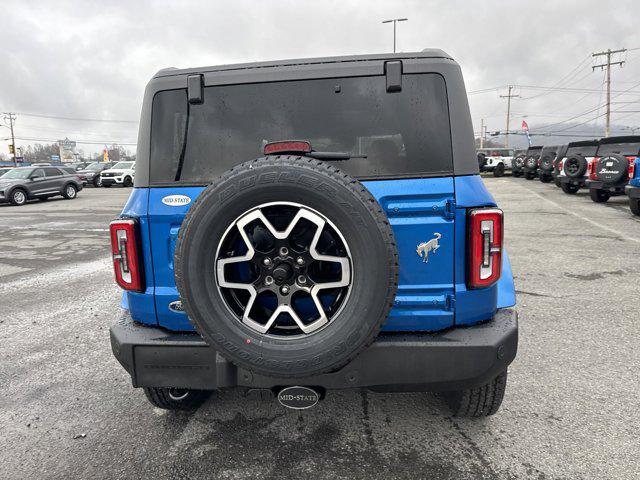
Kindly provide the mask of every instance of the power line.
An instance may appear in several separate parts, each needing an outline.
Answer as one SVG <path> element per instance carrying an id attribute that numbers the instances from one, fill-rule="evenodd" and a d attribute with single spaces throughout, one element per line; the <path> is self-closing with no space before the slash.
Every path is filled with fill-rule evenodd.
<path id="1" fill-rule="evenodd" d="M 576 67 L 574 67 L 571 71 L 565 75 L 550 88 L 554 88 L 560 86 L 566 79 L 570 78 L 572 74 L 580 69 L 585 63 L 589 61 L 590 57 L 588 54 Z M 542 93 L 528 97 L 524 97 L 521 99 L 526 100 L 537 98 L 554 92 L 548 92 Z M 578 83 L 588 76 L 587 75 L 572 83 Z"/>
<path id="2" fill-rule="evenodd" d="M 121 123 L 136 124 L 140 123 L 138 121 L 117 119 L 108 119 L 86 118 L 70 117 L 31 113 L 15 112 L 19 115 L 31 117 L 45 118 L 52 119 L 72 121 L 93 122 Z"/>

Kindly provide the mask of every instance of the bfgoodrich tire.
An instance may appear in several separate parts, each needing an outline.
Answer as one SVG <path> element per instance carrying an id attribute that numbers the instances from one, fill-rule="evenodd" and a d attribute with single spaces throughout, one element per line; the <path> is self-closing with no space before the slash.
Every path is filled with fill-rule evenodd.
<path id="1" fill-rule="evenodd" d="M 631 198 L 629 199 L 630 205 L 630 209 L 633 214 L 637 216 L 640 216 L 640 199 L 635 198 Z"/>
<path id="2" fill-rule="evenodd" d="M 384 211 L 371 195 L 360 183 L 328 164 L 304 157 L 277 156 L 258 159 L 231 169 L 202 193 L 187 214 L 179 233 L 175 256 L 175 280 L 187 314 L 205 340 L 231 361 L 257 373 L 280 378 L 303 377 L 336 370 L 352 360 L 374 340 L 391 307 L 397 289 L 398 261 L 394 236 Z M 297 278 L 307 285 L 326 287 L 313 269 L 319 270 L 330 256 L 342 299 L 328 312 L 317 302 L 318 296 L 303 290 Z M 312 295 L 310 324 L 297 306 L 293 294 Z M 332 238 L 325 251 L 315 239 L 304 245 L 302 238 L 322 238 L 326 235 Z"/>
<path id="3" fill-rule="evenodd" d="M 561 188 L 564 193 L 569 194 L 574 194 L 578 192 L 580 188 L 579 186 L 567 183 L 561 183 Z"/>
<path id="4" fill-rule="evenodd" d="M 606 191 L 598 189 L 590 189 L 589 192 L 591 200 L 596 203 L 604 203 L 608 201 L 610 197 L 610 193 Z"/>

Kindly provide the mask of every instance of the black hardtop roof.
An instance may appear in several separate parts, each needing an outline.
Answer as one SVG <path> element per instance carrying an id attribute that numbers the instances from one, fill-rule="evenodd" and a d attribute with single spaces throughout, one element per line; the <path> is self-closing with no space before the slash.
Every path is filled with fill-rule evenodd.
<path id="1" fill-rule="evenodd" d="M 559 145 L 546 145 L 541 148 L 544 150 L 554 150 L 559 148 L 561 146 Z"/>
<path id="2" fill-rule="evenodd" d="M 326 63 L 329 64 L 385 60 L 421 59 L 430 58 L 442 58 L 453 60 L 451 56 L 439 49 L 426 49 L 420 52 L 386 53 L 361 55 L 341 56 L 310 58 L 294 59 L 258 62 L 235 64 L 212 66 L 184 68 L 180 69 L 173 67 L 165 68 L 158 71 L 153 78 L 220 71 L 284 67 L 300 65 L 314 65 Z"/>
<path id="3" fill-rule="evenodd" d="M 537 146 L 531 146 L 526 150 L 529 151 L 536 150 L 540 150 L 544 147 L 540 145 L 535 145 Z"/>
<path id="4" fill-rule="evenodd" d="M 595 139 L 591 140 L 571 142 L 568 144 L 568 148 L 574 147 L 587 146 L 596 146 L 600 143 L 599 142 L 596 138 Z"/>
<path id="5" fill-rule="evenodd" d="M 599 143 L 601 144 L 628 143 L 640 143 L 640 136 L 618 136 L 616 137 L 612 137 L 604 138 L 600 139 Z"/>

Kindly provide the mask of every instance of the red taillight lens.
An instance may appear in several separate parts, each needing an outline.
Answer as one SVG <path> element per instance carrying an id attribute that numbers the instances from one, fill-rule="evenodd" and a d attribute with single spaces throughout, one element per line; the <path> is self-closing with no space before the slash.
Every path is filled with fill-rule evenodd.
<path id="1" fill-rule="evenodd" d="M 119 219 L 111 222 L 110 227 L 110 233 L 112 249 L 112 256 L 116 281 L 123 289 L 140 292 L 144 290 L 143 279 L 143 268 L 140 256 L 138 225 L 137 221 L 130 219 Z"/>
<path id="2" fill-rule="evenodd" d="M 587 170 L 588 172 L 588 176 L 590 180 L 597 180 L 597 169 L 600 159 L 600 157 L 596 157 L 590 162 L 588 162 L 588 166 Z"/>
<path id="3" fill-rule="evenodd" d="M 500 278 L 501 272 L 503 237 L 503 211 L 496 208 L 481 208 L 468 211 L 468 261 L 467 284 L 468 288 L 483 288 L 492 285 Z"/>
<path id="4" fill-rule="evenodd" d="M 266 155 L 280 153 L 286 153 L 299 154 L 310 153 L 312 150 L 310 142 L 306 141 L 281 141 L 277 142 L 267 143 L 264 147 L 264 154 Z"/>
<path id="5" fill-rule="evenodd" d="M 558 167 L 557 165 L 558 172 L 561 172 L 563 169 L 564 163 L 565 162 L 561 160 L 561 161 L 558 162 Z"/>
<path id="6" fill-rule="evenodd" d="M 628 172 L 628 176 L 629 180 L 633 179 L 635 174 L 635 161 L 636 157 L 632 156 L 627 157 L 627 158 L 629 162 Z"/>

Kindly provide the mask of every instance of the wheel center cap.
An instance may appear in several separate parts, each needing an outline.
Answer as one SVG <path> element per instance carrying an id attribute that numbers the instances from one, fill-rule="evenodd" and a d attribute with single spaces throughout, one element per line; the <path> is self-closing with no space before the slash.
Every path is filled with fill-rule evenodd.
<path id="1" fill-rule="evenodd" d="M 287 263 L 282 262 L 275 267 L 273 271 L 273 276 L 278 283 L 284 282 L 290 279 L 293 275 L 293 269 L 291 265 Z"/>

